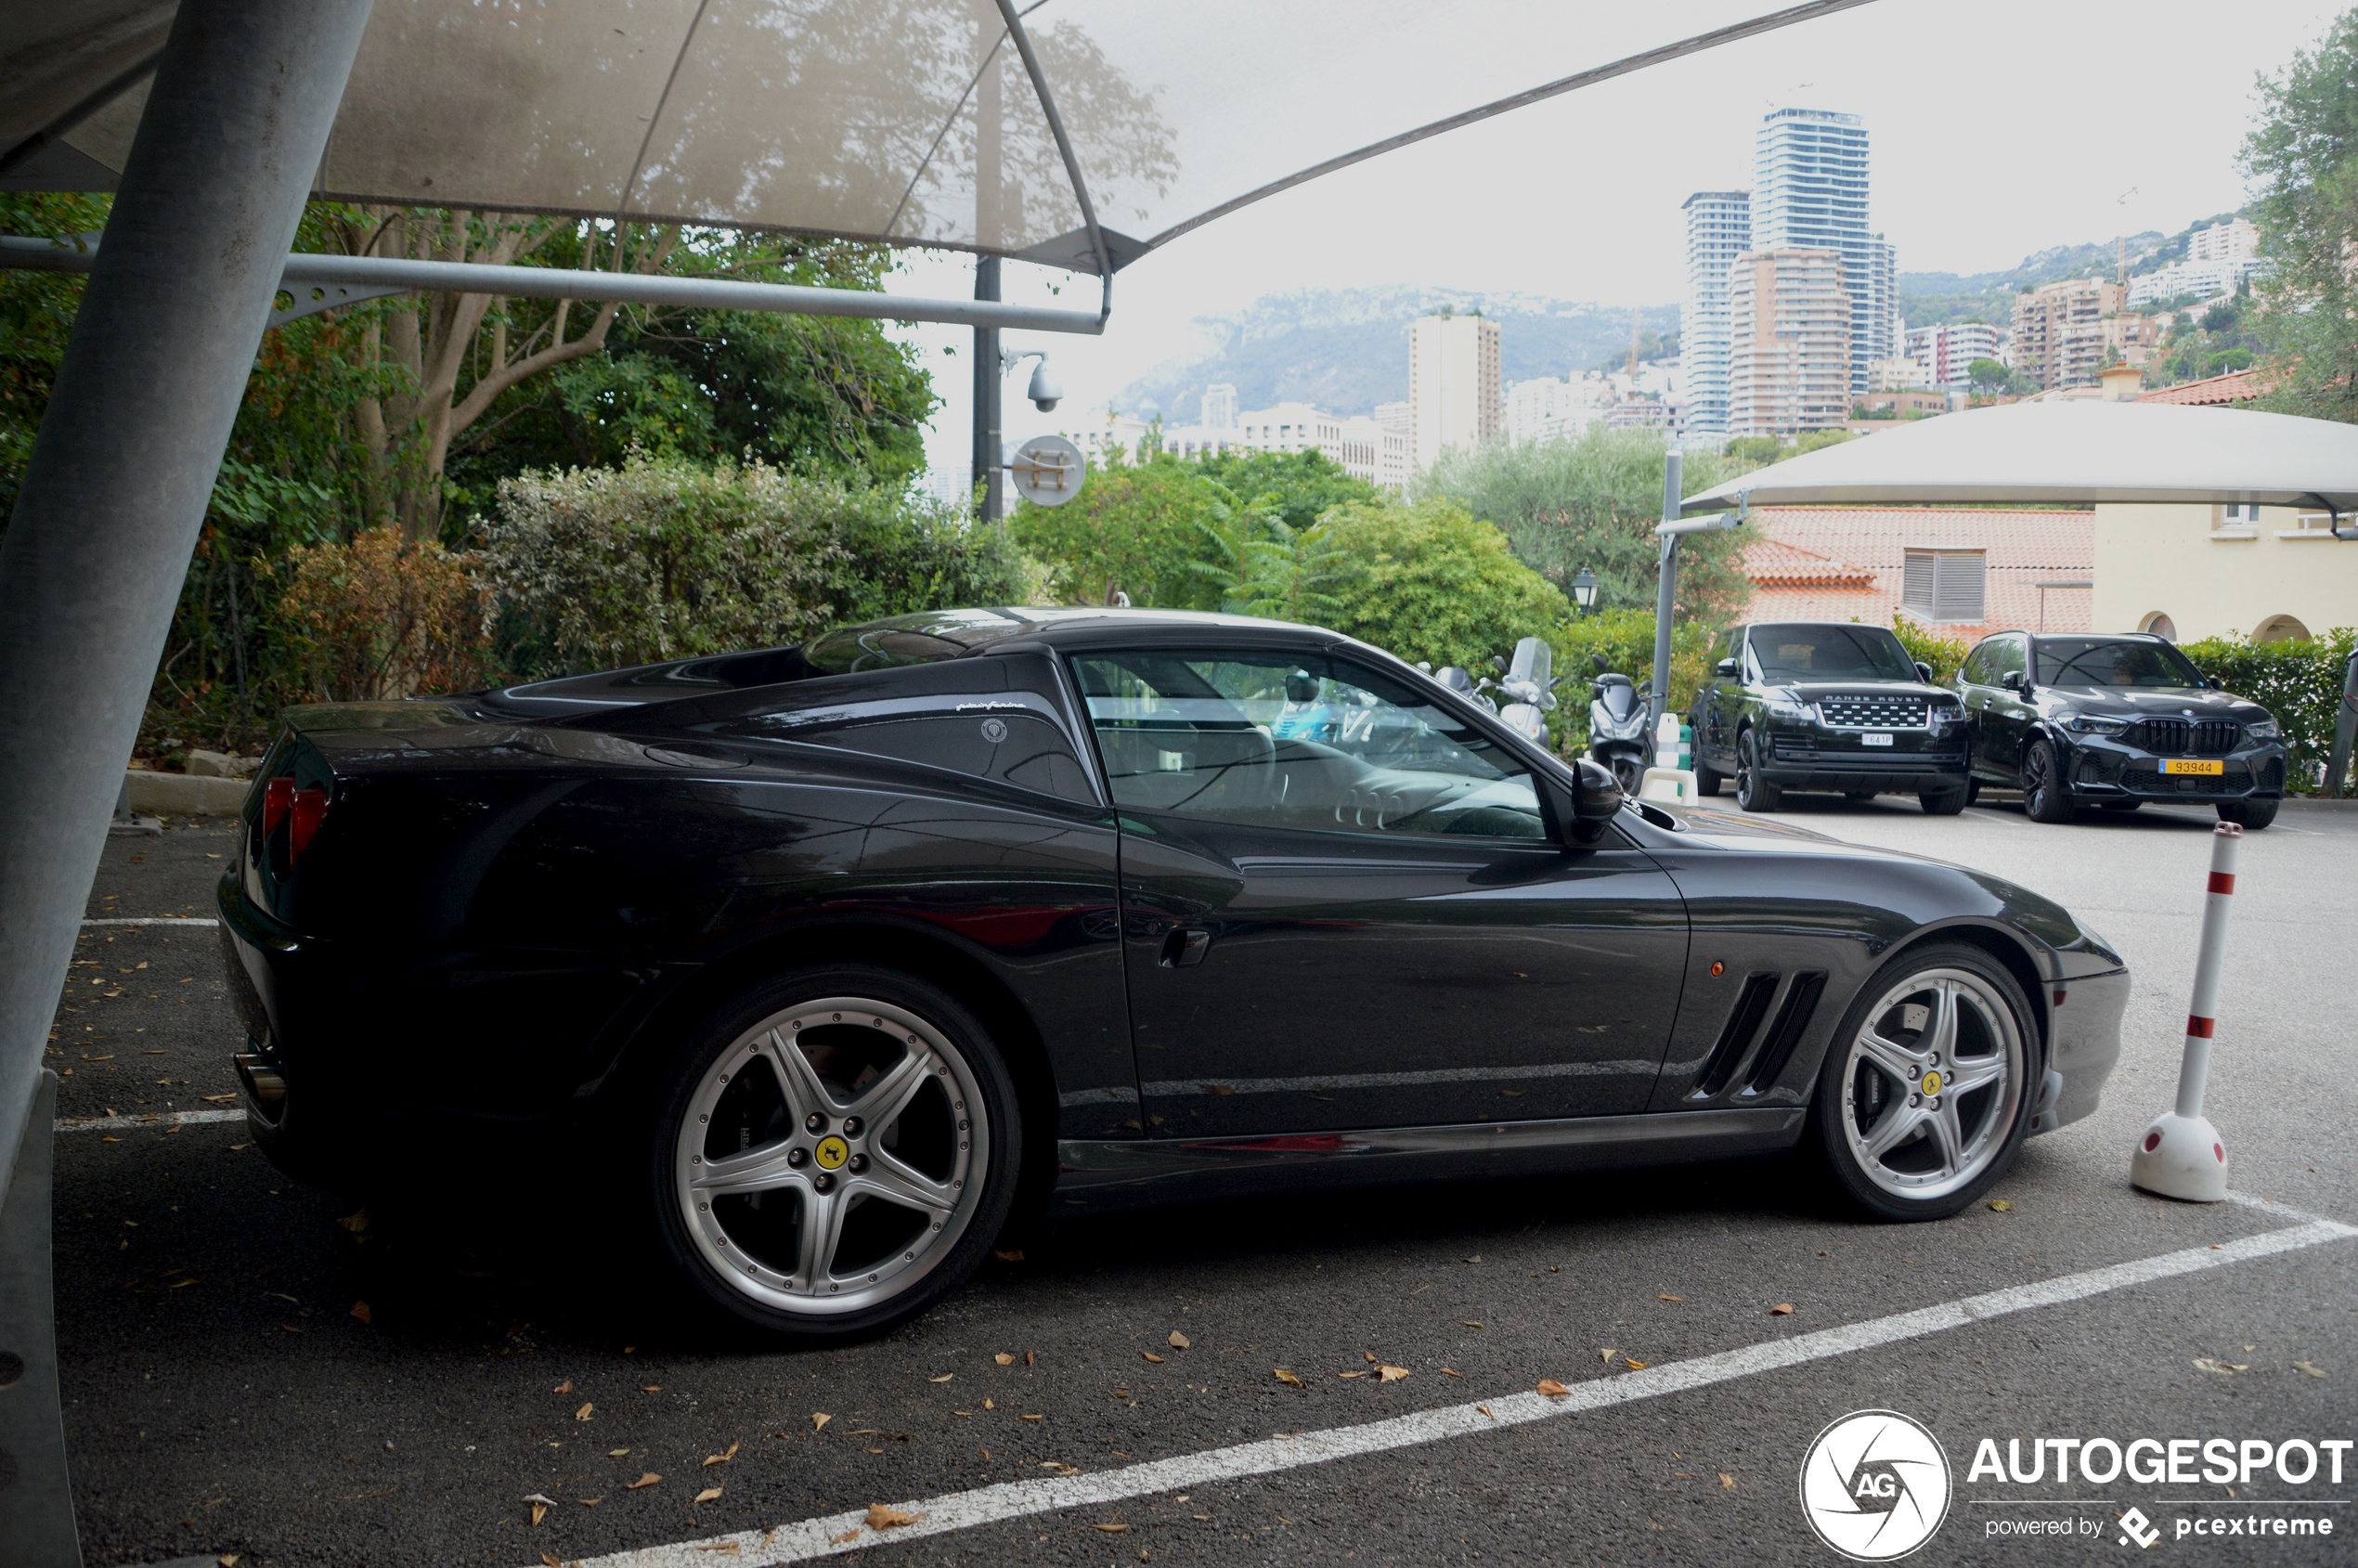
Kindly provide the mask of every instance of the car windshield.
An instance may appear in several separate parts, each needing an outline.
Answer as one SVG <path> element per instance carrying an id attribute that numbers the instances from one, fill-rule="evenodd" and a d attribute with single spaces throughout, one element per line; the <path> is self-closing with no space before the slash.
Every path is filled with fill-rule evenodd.
<path id="1" fill-rule="evenodd" d="M 2203 685 L 2203 679 L 2181 652 L 2167 642 L 2139 639 L 2066 638 L 2040 640 L 2037 644 L 2037 680 L 2040 684 L 2073 687 L 2195 688 Z"/>
<path id="2" fill-rule="evenodd" d="M 1764 677 L 1770 681 L 1844 680 L 1916 680 L 1919 676 L 1901 643 L 1889 629 L 1860 625 L 1757 625 L 1751 629 L 1750 647 Z"/>

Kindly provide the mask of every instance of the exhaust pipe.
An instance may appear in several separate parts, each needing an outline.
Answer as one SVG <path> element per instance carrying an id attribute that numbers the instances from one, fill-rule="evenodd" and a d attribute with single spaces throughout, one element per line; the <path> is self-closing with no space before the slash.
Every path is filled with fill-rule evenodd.
<path id="1" fill-rule="evenodd" d="M 287 1092 L 286 1081 L 265 1056 L 255 1051 L 236 1053 L 233 1060 L 242 1086 L 251 1102 L 265 1120 L 275 1124 L 281 1117 Z"/>

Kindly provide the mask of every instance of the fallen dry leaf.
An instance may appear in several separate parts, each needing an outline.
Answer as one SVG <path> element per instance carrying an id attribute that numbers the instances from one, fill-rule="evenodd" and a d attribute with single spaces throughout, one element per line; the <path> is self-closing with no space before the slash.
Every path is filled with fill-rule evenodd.
<path id="1" fill-rule="evenodd" d="M 2248 1365 L 2229 1363 L 2217 1358 L 2203 1357 L 2195 1359 L 2193 1363 L 2197 1368 L 2223 1376 L 2231 1375 L 2249 1369 Z"/>
<path id="2" fill-rule="evenodd" d="M 369 1214 L 365 1208 L 349 1215 L 339 1218 L 336 1222 L 341 1227 L 355 1235 L 365 1234 L 369 1228 Z"/>
<path id="3" fill-rule="evenodd" d="M 2294 1367 L 2313 1378 L 2322 1380 L 2327 1377 L 2326 1372 L 2312 1361 L 2300 1360 L 2290 1363 Z"/>
<path id="4" fill-rule="evenodd" d="M 540 1560 L 545 1568 L 564 1568 L 562 1561 L 552 1554 L 543 1553 Z"/>
<path id="5" fill-rule="evenodd" d="M 1125 1532 L 1130 1529 L 1130 1525 L 1123 1523 L 1096 1523 L 1093 1527 L 1102 1532 L 1110 1533 L 1117 1533 Z"/>
<path id="6" fill-rule="evenodd" d="M 584 1403 L 576 1410 L 574 1419 L 577 1421 L 586 1422 L 591 1420 L 594 1408 L 594 1405 L 590 1403 Z"/>
<path id="7" fill-rule="evenodd" d="M 1605 1347 L 1600 1350 L 1600 1360 L 1609 1365 L 1613 1357 L 1618 1352 L 1614 1347 Z"/>
<path id="8" fill-rule="evenodd" d="M 1044 1419 L 1044 1414 L 1034 1413 L 1020 1416 L 1019 1419 L 1027 1421 L 1040 1421 Z"/>
<path id="9" fill-rule="evenodd" d="M 1035 1364 L 1035 1353 L 1028 1349 L 1024 1354 L 1025 1364 L 1029 1367 Z"/>
<path id="10" fill-rule="evenodd" d="M 662 1392 L 663 1385 L 640 1385 L 640 1392 L 653 1393 Z"/>
<path id="11" fill-rule="evenodd" d="M 931 1383 L 944 1383 L 953 1380 L 954 1374 L 947 1374 L 928 1379 Z"/>
<path id="12" fill-rule="evenodd" d="M 1479 1264 L 1482 1261 L 1482 1257 L 1479 1253 L 1468 1257 L 1464 1260 L 1467 1264 Z"/>
<path id="13" fill-rule="evenodd" d="M 608 1451 L 607 1457 L 626 1457 L 630 1453 L 630 1449 L 627 1447 L 621 1447 Z"/>
<path id="14" fill-rule="evenodd" d="M 699 1491 L 693 1499 L 694 1504 L 699 1505 L 720 1498 L 723 1489 L 719 1486 L 711 1486 Z"/>
<path id="15" fill-rule="evenodd" d="M 1004 1353 L 997 1353 L 993 1358 L 996 1364 L 1003 1367 L 1013 1365 L 1016 1358 L 1012 1354 Z"/>
<path id="16" fill-rule="evenodd" d="M 1671 1294 L 1658 1294 L 1657 1299 L 1661 1301 L 1684 1303 L 1686 1299 L 1681 1296 Z"/>
<path id="17" fill-rule="evenodd" d="M 1284 1368 L 1276 1368 L 1273 1373 L 1276 1380 L 1283 1384 L 1296 1388 L 1303 1388 L 1307 1386 L 1292 1372 Z"/>
<path id="18" fill-rule="evenodd" d="M 2009 1200 L 2001 1199 L 1991 1200 L 1988 1206 L 1991 1211 L 2001 1212 L 2008 1212 L 2013 1211 L 2015 1207 Z"/>
<path id="19" fill-rule="evenodd" d="M 1020 1262 L 1025 1261 L 1025 1254 L 1021 1250 L 1001 1251 L 994 1250 L 994 1256 L 1001 1261 L 1011 1262 Z"/>
<path id="20" fill-rule="evenodd" d="M 1775 1304 L 1770 1310 L 1770 1315 L 1791 1315 L 1794 1311 L 1794 1303 L 1786 1302 Z"/>
<path id="21" fill-rule="evenodd" d="M 1568 1386 L 1554 1379 L 1543 1379 L 1536 1384 L 1536 1392 L 1543 1395 L 1553 1398 L 1568 1396 L 1572 1391 Z"/>
<path id="22" fill-rule="evenodd" d="M 1377 1369 L 1380 1381 L 1387 1383 L 1406 1380 L 1410 1374 L 1408 1368 L 1389 1365 L 1380 1365 Z"/>
<path id="23" fill-rule="evenodd" d="M 660 1483 L 663 1478 L 658 1472 L 646 1471 L 637 1481 L 628 1484 L 626 1490 L 635 1490 L 652 1486 Z"/>
<path id="24" fill-rule="evenodd" d="M 1719 1482 L 1724 1489 L 1733 1490 L 1736 1484 L 1735 1479 L 1732 1474 L 1726 1472 L 1719 1472 Z"/>
<path id="25" fill-rule="evenodd" d="M 841 1545 L 852 1542 L 858 1539 L 859 1531 L 855 1529 L 843 1535 L 830 1538 L 830 1545 Z"/>
<path id="26" fill-rule="evenodd" d="M 372 1324 L 372 1314 L 368 1302 L 364 1301 L 357 1301 L 351 1309 L 350 1315 L 361 1322 L 364 1326 Z"/>
<path id="27" fill-rule="evenodd" d="M 548 1505 L 536 1502 L 530 1505 L 530 1523 L 533 1527 L 538 1527 L 542 1522 L 549 1510 Z"/>
<path id="28" fill-rule="evenodd" d="M 1624 1356 L 1625 1365 L 1630 1369 L 1635 1370 L 1646 1369 L 1651 1364 Z"/>
<path id="29" fill-rule="evenodd" d="M 983 1408 L 986 1410 L 995 1410 L 995 1402 L 991 1399 L 987 1397 L 983 1402 Z"/>
<path id="30" fill-rule="evenodd" d="M 879 1532 L 894 1527 L 905 1526 L 913 1523 L 923 1515 L 904 1512 L 881 1504 L 872 1504 L 866 1517 L 866 1523 L 870 1529 Z"/>
<path id="31" fill-rule="evenodd" d="M 1182 1333 L 1174 1329 L 1169 1336 L 1167 1342 L 1172 1348 L 1184 1350 L 1191 1348 L 1191 1341 Z"/>
<path id="32" fill-rule="evenodd" d="M 1347 1371 L 1337 1374 L 1341 1379 L 1348 1380 L 1363 1378 L 1368 1374 L 1363 1370 L 1361 1371 Z"/>
<path id="33" fill-rule="evenodd" d="M 823 1430 L 826 1424 L 833 1419 L 832 1415 L 825 1413 L 813 1413 L 811 1418 L 814 1432 Z"/>
<path id="34" fill-rule="evenodd" d="M 1460 1320 L 1462 1326 L 1476 1328 L 1485 1328 L 1485 1324 L 1480 1321 L 1471 1320 Z"/>
<path id="35" fill-rule="evenodd" d="M 732 1460 L 741 1445 L 741 1442 L 732 1442 L 727 1449 L 720 1453 L 709 1456 L 703 1461 L 703 1466 L 707 1468 L 715 1465 L 726 1463 Z"/>
<path id="36" fill-rule="evenodd" d="M 1495 1414 L 1485 1406 L 1477 1405 L 1475 1408 L 1487 1419 L 1496 1419 Z"/>
<path id="37" fill-rule="evenodd" d="M 560 1395 L 568 1393 L 574 1391 L 575 1385 L 572 1380 L 568 1379 L 554 1387 L 552 1393 Z"/>
<path id="38" fill-rule="evenodd" d="M 1442 1374 L 1461 1379 L 1463 1375 L 1445 1367 L 1438 1369 Z"/>

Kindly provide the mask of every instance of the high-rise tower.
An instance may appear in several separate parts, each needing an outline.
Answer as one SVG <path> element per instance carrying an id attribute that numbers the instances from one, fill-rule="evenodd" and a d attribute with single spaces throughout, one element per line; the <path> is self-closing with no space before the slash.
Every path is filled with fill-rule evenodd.
<path id="1" fill-rule="evenodd" d="M 1860 116 L 1827 110 L 1787 108 L 1772 110 L 1764 119 L 1757 136 L 1752 211 L 1752 244 L 1758 251 L 1804 248 L 1831 250 L 1840 256 L 1853 312 L 1849 340 L 1851 393 L 1867 392 L 1869 364 L 1898 352 L 1893 341 L 1897 309 L 1896 260 L 1890 247 L 1871 230 L 1869 215 L 1869 133 Z"/>
<path id="2" fill-rule="evenodd" d="M 1682 205 L 1686 217 L 1686 290 L 1680 312 L 1679 354 L 1687 411 L 1686 427 L 1690 435 L 1718 436 L 1729 431 L 1730 326 L 1730 268 L 1735 258 L 1751 248 L 1751 208 L 1749 193 L 1742 191 L 1696 192 Z"/>

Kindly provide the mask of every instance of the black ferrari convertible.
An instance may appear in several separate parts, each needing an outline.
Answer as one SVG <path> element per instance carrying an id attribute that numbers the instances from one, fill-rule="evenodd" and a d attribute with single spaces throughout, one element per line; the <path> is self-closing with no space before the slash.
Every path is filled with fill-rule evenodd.
<path id="1" fill-rule="evenodd" d="M 2118 955 L 2057 905 L 1994 877 L 1750 819 L 1629 802 L 1594 765 L 1568 766 L 1413 667 L 1335 633 L 1232 617 L 1132 611 L 971 609 L 839 628 L 809 643 L 435 699 L 298 708 L 261 770 L 219 901 L 227 966 L 250 1038 L 238 1061 L 256 1138 L 289 1173 L 365 1190 L 538 1126 L 577 1171 L 619 1173 L 672 1262 L 709 1300 L 763 1327 L 810 1334 L 853 1333 L 923 1309 L 965 1277 L 1017 1209 L 1155 1202 L 1303 1186 L 1567 1172 L 1806 1149 L 1869 1212 L 1901 1221 L 1954 1213 L 2003 1173 L 2025 1138 L 2090 1113 L 2115 1056 L 2129 978 Z"/>

